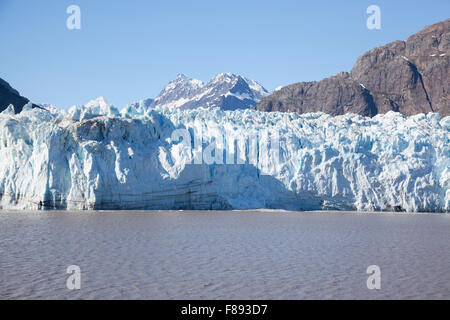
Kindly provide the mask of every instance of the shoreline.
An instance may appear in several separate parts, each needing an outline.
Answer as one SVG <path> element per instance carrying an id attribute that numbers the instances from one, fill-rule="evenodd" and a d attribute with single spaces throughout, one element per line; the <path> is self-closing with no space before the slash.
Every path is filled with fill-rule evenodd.
<path id="1" fill-rule="evenodd" d="M 4 213 L 35 213 L 39 214 L 44 213 L 84 213 L 88 214 L 90 213 L 94 214 L 99 213 L 121 213 L 125 214 L 130 213 L 182 213 L 186 214 L 195 213 L 206 213 L 204 214 L 213 213 L 253 213 L 257 214 L 264 213 L 291 214 L 301 213 L 316 214 L 339 214 L 375 215 L 393 215 L 397 216 L 408 215 L 450 215 L 450 212 L 426 212 L 422 211 L 418 212 L 379 211 L 342 210 L 306 210 L 302 211 L 296 210 L 274 209 L 242 209 L 220 210 L 197 210 L 193 209 L 181 210 L 177 209 L 157 210 L 135 210 L 131 209 L 129 210 L 125 209 L 117 210 L 57 210 L 59 209 L 51 210 L 32 210 L 10 209 L 0 209 L 0 216 Z"/>

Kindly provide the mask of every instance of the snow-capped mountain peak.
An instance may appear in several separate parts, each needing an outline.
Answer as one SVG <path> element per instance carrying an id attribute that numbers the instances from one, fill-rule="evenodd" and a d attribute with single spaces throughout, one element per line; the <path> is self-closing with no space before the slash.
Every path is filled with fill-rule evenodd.
<path id="1" fill-rule="evenodd" d="M 226 110 L 244 109 L 249 108 L 255 105 L 264 97 L 268 94 L 267 90 L 255 81 L 241 76 L 230 73 L 221 73 L 214 77 L 206 84 L 199 80 L 193 79 L 181 73 L 163 89 L 158 97 L 156 97 L 151 105 L 152 108 L 159 107 L 179 108 L 183 109 L 210 108 L 216 107 Z"/>
<path id="2" fill-rule="evenodd" d="M 152 107 L 159 105 L 163 105 L 171 107 L 178 107 L 184 103 L 186 98 L 187 97 L 192 95 L 196 92 L 203 87 L 204 83 L 199 80 L 190 78 L 184 74 L 180 73 L 177 77 L 168 84 L 154 100 Z"/>
<path id="3" fill-rule="evenodd" d="M 162 95 L 165 93 L 172 92 L 175 90 L 179 90 L 185 88 L 197 89 L 202 87 L 204 84 L 202 81 L 195 79 L 189 77 L 182 73 L 181 73 L 177 75 L 177 76 L 174 80 L 170 81 L 168 85 L 163 89 L 160 95 Z"/>
<path id="4" fill-rule="evenodd" d="M 222 73 L 218 74 L 209 82 L 215 82 L 213 83 L 222 82 L 232 82 L 233 80 L 236 81 L 236 79 L 238 76 L 231 73 Z"/>

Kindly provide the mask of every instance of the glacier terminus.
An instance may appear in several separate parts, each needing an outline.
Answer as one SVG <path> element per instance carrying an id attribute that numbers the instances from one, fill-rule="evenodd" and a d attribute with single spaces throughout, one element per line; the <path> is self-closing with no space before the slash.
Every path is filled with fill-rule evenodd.
<path id="1" fill-rule="evenodd" d="M 372 118 L 351 114 L 334 117 L 323 113 L 298 114 L 277 112 L 269 113 L 248 109 L 236 110 L 173 108 L 162 107 L 146 108 L 141 104 L 131 105 L 121 111 L 101 100 L 65 111 L 52 108 L 45 110 L 26 105 L 18 115 L 12 105 L 0 114 L 0 209 L 52 210 L 176 209 L 181 210 L 252 209 L 450 212 L 450 117 L 441 118 L 437 113 L 421 114 L 407 117 L 393 111 Z"/>

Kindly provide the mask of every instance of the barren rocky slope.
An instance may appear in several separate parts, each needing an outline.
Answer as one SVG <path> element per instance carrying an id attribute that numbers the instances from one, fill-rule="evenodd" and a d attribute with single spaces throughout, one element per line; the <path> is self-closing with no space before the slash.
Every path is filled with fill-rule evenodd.
<path id="1" fill-rule="evenodd" d="M 333 115 L 339 115 L 350 112 L 366 116 L 372 116 L 390 111 L 400 112 L 406 115 L 412 115 L 420 113 L 437 112 L 444 117 L 450 115 L 450 75 L 449 71 L 450 37 L 450 19 L 434 24 L 411 36 L 405 41 L 398 41 L 373 49 L 359 57 L 350 73 L 344 72 L 332 77 L 316 82 L 303 82 L 283 87 L 264 99 L 256 106 L 256 110 L 267 111 L 278 111 L 306 113 L 320 111 Z"/>

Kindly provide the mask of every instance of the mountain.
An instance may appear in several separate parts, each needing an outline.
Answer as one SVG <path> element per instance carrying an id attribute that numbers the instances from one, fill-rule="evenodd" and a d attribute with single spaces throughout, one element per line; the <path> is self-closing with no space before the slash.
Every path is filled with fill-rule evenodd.
<path id="1" fill-rule="evenodd" d="M 150 105 L 150 108 L 161 106 L 171 107 L 183 109 L 210 108 L 217 107 L 223 110 L 227 110 L 246 109 L 254 106 L 263 98 L 268 95 L 268 91 L 255 81 L 241 76 L 228 73 L 223 73 L 217 75 L 207 83 L 203 83 L 202 81 L 190 78 L 183 74 L 180 74 L 163 89 Z"/>
<path id="2" fill-rule="evenodd" d="M 150 107 L 153 108 L 157 106 L 177 107 L 181 107 L 198 92 L 199 92 L 204 85 L 202 81 L 190 78 L 183 74 L 178 74 L 177 77 L 168 84 L 153 101 Z"/>
<path id="3" fill-rule="evenodd" d="M 6 109 L 10 104 L 14 105 L 14 109 L 17 114 L 22 110 L 23 106 L 29 102 L 28 99 L 20 95 L 18 91 L 12 88 L 7 82 L 0 78 L 0 112 Z M 37 106 L 33 104 L 33 107 L 37 107 Z"/>
<path id="4" fill-rule="evenodd" d="M 121 113 L 126 114 L 144 113 L 148 108 L 164 107 L 185 109 L 208 108 L 218 107 L 223 110 L 247 109 L 254 106 L 263 98 L 268 95 L 268 91 L 255 81 L 241 76 L 228 73 L 223 73 L 216 76 L 207 83 L 194 79 L 190 78 L 183 74 L 179 74 L 176 78 L 167 85 L 155 99 L 145 99 L 127 105 Z M 72 116 L 86 119 L 101 115 L 119 115 L 118 110 L 112 105 L 107 103 L 103 96 L 91 101 L 84 105 L 72 107 L 69 111 Z M 0 79 L 0 112 L 7 108 L 12 103 L 15 107 L 15 112 L 19 113 L 23 107 L 29 100 L 23 97 L 6 82 Z M 40 107 L 45 108 L 50 105 L 42 103 Z M 33 107 L 39 107 L 34 104 Z"/>
<path id="5" fill-rule="evenodd" d="M 333 115 L 339 115 L 350 112 L 366 116 L 372 116 L 390 111 L 396 111 L 408 115 L 420 113 L 436 112 L 443 116 L 450 116 L 450 19 L 434 24 L 411 36 L 405 41 L 398 41 L 373 49 L 359 57 L 350 73 L 344 72 L 332 77 L 316 82 L 303 82 L 294 84 L 281 88 L 262 100 L 255 108 L 262 111 L 276 111 L 305 113 L 321 111 Z"/>

